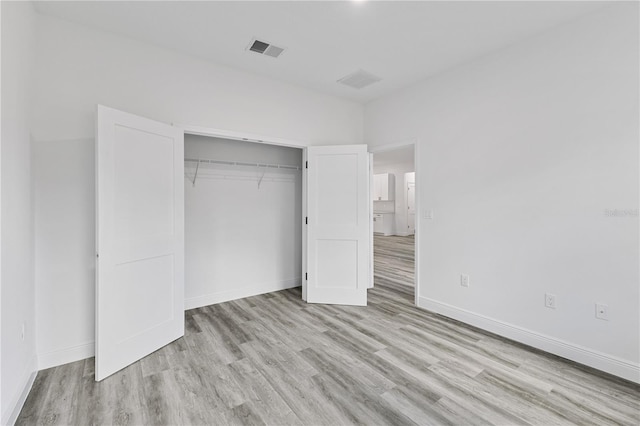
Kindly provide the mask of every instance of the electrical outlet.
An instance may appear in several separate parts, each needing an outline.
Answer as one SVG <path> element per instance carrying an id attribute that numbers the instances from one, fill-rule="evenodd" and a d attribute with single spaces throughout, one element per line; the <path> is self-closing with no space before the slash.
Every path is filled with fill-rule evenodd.
<path id="1" fill-rule="evenodd" d="M 596 318 L 603 320 L 609 320 L 609 312 L 608 305 L 599 303 L 596 303 Z"/>
<path id="2" fill-rule="evenodd" d="M 556 297 L 554 294 L 546 293 L 545 296 L 545 305 L 547 308 L 556 309 Z"/>
<path id="3" fill-rule="evenodd" d="M 460 285 L 463 287 L 469 287 L 469 284 L 470 280 L 469 275 L 463 274 L 461 274 L 460 277 Z"/>
<path id="4" fill-rule="evenodd" d="M 23 322 L 21 328 L 21 340 L 24 341 L 25 339 L 26 324 L 27 323 Z"/>
<path id="5" fill-rule="evenodd" d="M 423 212 L 424 219 L 428 219 L 429 220 L 433 219 L 434 215 L 434 213 L 432 209 L 425 209 Z"/>

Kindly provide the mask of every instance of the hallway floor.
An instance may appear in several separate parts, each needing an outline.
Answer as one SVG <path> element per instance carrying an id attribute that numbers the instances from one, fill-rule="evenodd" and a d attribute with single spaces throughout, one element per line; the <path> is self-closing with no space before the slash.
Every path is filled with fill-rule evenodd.
<path id="1" fill-rule="evenodd" d="M 390 236 L 374 235 L 374 281 L 376 284 L 380 282 L 390 282 L 412 286 L 413 288 L 415 279 L 414 273 L 415 265 L 415 241 L 414 236 Z"/>

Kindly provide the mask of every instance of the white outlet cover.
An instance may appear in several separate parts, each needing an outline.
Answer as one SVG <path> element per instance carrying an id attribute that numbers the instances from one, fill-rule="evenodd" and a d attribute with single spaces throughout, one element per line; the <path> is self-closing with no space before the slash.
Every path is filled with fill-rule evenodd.
<path id="1" fill-rule="evenodd" d="M 433 210 L 431 209 L 425 209 L 424 212 L 424 219 L 429 219 L 427 220 L 433 219 L 434 215 Z"/>
<path id="2" fill-rule="evenodd" d="M 546 293 L 545 296 L 545 306 L 548 308 L 555 309 L 556 307 L 556 297 L 554 294 Z"/>
<path id="3" fill-rule="evenodd" d="M 603 320 L 609 320 L 609 310 L 608 305 L 599 303 L 596 303 L 595 308 L 596 306 L 596 318 Z"/>

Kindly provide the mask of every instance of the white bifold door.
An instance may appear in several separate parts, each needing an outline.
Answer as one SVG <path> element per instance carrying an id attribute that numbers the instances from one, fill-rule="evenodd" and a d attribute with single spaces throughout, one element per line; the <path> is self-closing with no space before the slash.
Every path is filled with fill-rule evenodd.
<path id="1" fill-rule="evenodd" d="M 308 303 L 318 303 L 356 305 L 365 306 L 367 302 L 367 290 L 370 278 L 370 202 L 368 154 L 366 145 L 345 145 L 337 146 L 307 147 L 307 265 L 306 295 Z"/>
<path id="2" fill-rule="evenodd" d="M 98 105 L 96 140 L 97 257 L 95 379 L 101 380 L 184 335 L 184 135 L 180 128 Z"/>

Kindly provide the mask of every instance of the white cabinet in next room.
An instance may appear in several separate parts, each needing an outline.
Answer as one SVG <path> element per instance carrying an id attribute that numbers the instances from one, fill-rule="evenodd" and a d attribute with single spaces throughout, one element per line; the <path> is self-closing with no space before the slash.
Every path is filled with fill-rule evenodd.
<path id="1" fill-rule="evenodd" d="M 395 175 L 388 173 L 384 173 L 382 174 L 375 174 L 373 181 L 373 199 L 380 201 L 380 200 L 384 201 L 395 200 Z"/>
<path id="2" fill-rule="evenodd" d="M 374 234 L 381 234 L 386 236 L 393 235 L 393 228 L 395 219 L 395 215 L 392 213 L 374 213 L 373 216 Z"/>

